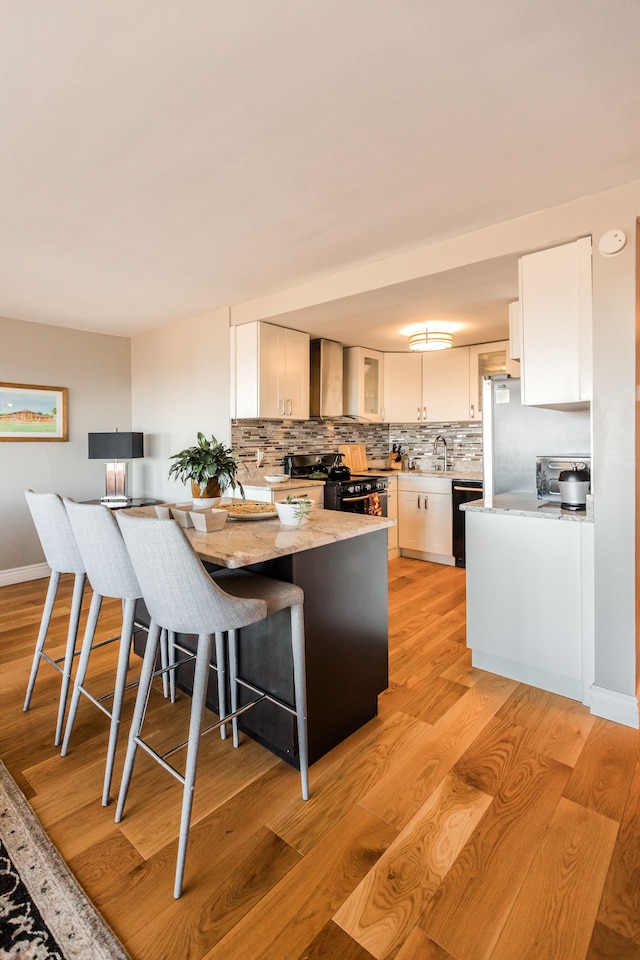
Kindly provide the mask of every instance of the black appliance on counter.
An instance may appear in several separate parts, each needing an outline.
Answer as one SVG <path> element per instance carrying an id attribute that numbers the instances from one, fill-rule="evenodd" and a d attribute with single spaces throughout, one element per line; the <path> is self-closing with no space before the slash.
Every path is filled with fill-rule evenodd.
<path id="1" fill-rule="evenodd" d="M 301 455 L 287 454 L 283 460 L 284 470 L 293 479 L 323 479 L 325 484 L 324 491 L 324 508 L 328 509 L 361 514 L 386 517 L 388 513 L 387 503 L 388 495 L 388 477 L 371 474 L 353 474 L 349 476 L 341 462 L 342 454 L 333 453 L 313 455 Z"/>
<path id="2" fill-rule="evenodd" d="M 453 552 L 456 567 L 466 567 L 465 520 L 465 512 L 459 508 L 462 504 L 483 498 L 483 482 L 479 480 L 454 480 L 452 484 L 452 506 L 453 518 L 452 522 L 453 532 Z"/>

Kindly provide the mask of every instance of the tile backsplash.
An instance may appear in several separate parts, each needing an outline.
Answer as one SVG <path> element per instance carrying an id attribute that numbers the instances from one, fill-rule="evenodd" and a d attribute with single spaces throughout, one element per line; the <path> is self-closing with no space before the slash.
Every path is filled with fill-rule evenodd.
<path id="1" fill-rule="evenodd" d="M 457 464 L 480 470 L 482 465 L 482 424 L 470 422 L 422 424 L 375 424 L 343 419 L 294 421 L 250 420 L 232 420 L 231 443 L 235 453 L 249 470 L 254 466 L 258 449 L 263 452 L 263 464 L 265 472 L 281 472 L 283 455 L 290 453 L 324 453 L 336 450 L 338 444 L 353 443 L 365 443 L 368 461 L 384 461 L 394 443 L 400 443 L 407 453 L 428 462 L 433 457 L 433 442 L 439 434 L 447 440 L 449 458 Z"/>

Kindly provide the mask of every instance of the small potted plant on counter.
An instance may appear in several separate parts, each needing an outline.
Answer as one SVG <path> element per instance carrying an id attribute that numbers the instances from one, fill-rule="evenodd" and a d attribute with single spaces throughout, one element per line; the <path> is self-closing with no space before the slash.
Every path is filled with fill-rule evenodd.
<path id="1" fill-rule="evenodd" d="M 194 507 L 199 508 L 215 506 L 227 488 L 238 489 L 243 499 L 245 498 L 244 490 L 236 475 L 240 464 L 233 454 L 232 449 L 225 446 L 214 437 L 207 439 L 202 432 L 198 432 L 196 445 L 185 449 L 169 458 L 174 461 L 169 470 L 169 477 L 186 483 L 190 482 Z"/>
<path id="2" fill-rule="evenodd" d="M 294 497 L 287 495 L 286 499 L 279 501 L 275 500 L 275 506 L 280 520 L 284 525 L 295 526 L 303 525 L 308 523 L 310 514 L 314 504 L 312 499 L 305 497 Z"/>

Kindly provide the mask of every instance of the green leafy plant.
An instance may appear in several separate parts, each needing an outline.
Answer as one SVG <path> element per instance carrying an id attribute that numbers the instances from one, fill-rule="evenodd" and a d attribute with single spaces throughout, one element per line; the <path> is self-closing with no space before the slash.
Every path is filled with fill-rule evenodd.
<path id="1" fill-rule="evenodd" d="M 294 514 L 297 520 L 302 520 L 310 516 L 314 501 L 312 499 L 305 497 L 295 497 L 288 494 L 285 499 L 284 502 L 295 505 Z"/>
<path id="2" fill-rule="evenodd" d="M 192 487 L 199 488 L 201 496 L 209 484 L 208 494 L 212 496 L 220 495 L 228 486 L 239 489 L 243 500 L 245 495 L 242 485 L 237 478 L 237 472 L 241 462 L 233 456 L 233 450 L 225 446 L 214 437 L 207 439 L 202 432 L 198 432 L 196 445 L 189 447 L 170 457 L 173 462 L 169 470 L 169 477 L 186 483 L 191 482 Z M 210 481 L 217 481 L 219 493 L 211 493 Z"/>

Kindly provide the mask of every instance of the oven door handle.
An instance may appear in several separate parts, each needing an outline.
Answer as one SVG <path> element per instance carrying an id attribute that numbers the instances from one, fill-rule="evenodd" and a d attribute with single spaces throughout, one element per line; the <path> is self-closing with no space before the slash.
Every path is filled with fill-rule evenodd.
<path id="1" fill-rule="evenodd" d="M 376 494 L 373 493 L 368 493 L 362 496 L 350 497 L 343 497 L 341 502 L 345 503 L 349 503 L 363 501 L 369 499 Z"/>

